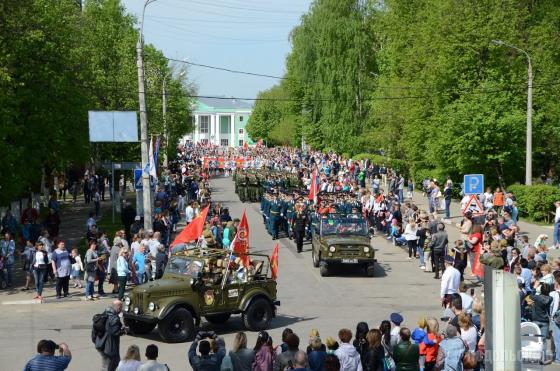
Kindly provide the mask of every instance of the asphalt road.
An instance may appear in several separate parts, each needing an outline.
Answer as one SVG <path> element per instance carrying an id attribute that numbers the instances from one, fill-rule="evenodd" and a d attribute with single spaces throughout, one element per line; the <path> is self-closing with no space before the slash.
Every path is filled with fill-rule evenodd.
<path id="1" fill-rule="evenodd" d="M 439 302 L 439 281 L 432 278 L 433 274 L 421 271 L 416 261 L 409 261 L 404 250 L 389 243 L 382 237 L 373 237 L 372 242 L 378 261 L 374 278 L 365 277 L 364 270 L 338 270 L 336 275 L 324 278 L 319 275 L 319 269 L 312 267 L 310 245 L 304 245 L 304 253 L 298 254 L 292 241 L 285 239 L 280 240 L 278 295 L 281 305 L 269 331 L 277 344 L 285 327 L 291 327 L 300 337 L 303 348 L 307 345 L 308 334 L 312 328 L 317 328 L 323 339 L 330 335 L 336 338 L 339 329 L 345 327 L 355 330 L 356 322 L 365 321 L 372 327 L 376 327 L 393 312 L 400 312 L 405 319 L 404 326 L 415 327 L 419 316 L 432 316 L 439 318 L 442 313 Z M 100 359 L 91 342 L 90 336 L 92 316 L 105 308 L 112 299 L 105 298 L 95 302 L 82 301 L 83 291 L 74 290 L 74 297 L 64 302 L 49 300 L 44 304 L 6 304 L 21 298 L 21 294 L 0 293 L 0 335 L 0 348 L 1 370 L 21 370 L 27 361 L 35 352 L 37 342 L 41 339 L 51 339 L 55 341 L 68 343 L 73 355 L 69 370 L 99 370 Z M 270 254 L 275 243 L 265 231 L 258 204 L 242 204 L 233 191 L 233 183 L 230 178 L 212 180 L 213 199 L 229 207 L 232 216 L 239 218 L 246 207 L 250 228 L 250 244 L 253 251 L 262 251 Z M 146 345 L 154 343 L 159 346 L 160 361 L 168 364 L 171 370 L 190 370 L 186 354 L 190 344 L 165 344 L 159 338 L 156 331 L 144 337 L 122 336 L 121 341 L 121 356 L 125 353 L 127 347 L 132 344 L 139 345 L 143 354 Z M 240 316 L 234 316 L 224 325 L 210 325 L 203 322 L 202 326 L 214 330 L 225 338 L 227 347 L 231 346 L 235 332 L 243 330 Z M 256 342 L 256 333 L 248 333 L 250 347 Z M 54 296 L 54 288 L 48 288 L 45 296 Z"/>

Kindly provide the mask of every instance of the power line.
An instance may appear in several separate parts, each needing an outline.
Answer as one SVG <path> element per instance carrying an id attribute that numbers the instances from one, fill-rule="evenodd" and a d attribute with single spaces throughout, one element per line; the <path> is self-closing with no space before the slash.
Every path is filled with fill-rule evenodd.
<path id="1" fill-rule="evenodd" d="M 226 40 L 231 41 L 254 42 L 266 42 L 264 43 L 273 42 L 284 42 L 287 40 L 269 39 L 245 39 L 228 37 L 202 33 L 190 30 L 185 29 L 165 22 L 156 20 L 152 20 L 152 21 L 170 28 L 176 29 L 183 32 L 190 33 L 194 35 Z"/>
<path id="2" fill-rule="evenodd" d="M 450 95 L 455 94 L 476 95 L 481 94 L 505 92 L 506 91 L 526 89 L 526 85 L 520 83 L 519 86 L 511 86 L 506 88 L 494 89 L 482 89 L 475 91 L 458 90 L 454 91 L 438 91 L 430 87 L 404 86 L 377 86 L 376 89 L 389 90 L 420 90 L 436 92 L 437 93 Z M 308 82 L 300 80 L 294 79 L 288 77 L 244 71 L 198 63 L 166 57 L 170 61 L 187 64 L 192 66 L 227 72 L 237 74 L 260 77 L 270 78 L 280 80 L 284 80 L 293 81 L 304 84 L 311 84 L 328 85 L 328 84 L 316 81 Z M 560 81 L 538 84 L 533 84 L 533 88 L 552 85 L 556 85 L 560 84 Z"/>

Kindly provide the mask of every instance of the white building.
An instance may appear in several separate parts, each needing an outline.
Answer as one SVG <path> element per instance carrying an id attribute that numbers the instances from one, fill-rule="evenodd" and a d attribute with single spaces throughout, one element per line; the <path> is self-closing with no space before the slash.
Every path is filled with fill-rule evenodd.
<path id="1" fill-rule="evenodd" d="M 250 144 L 254 144 L 246 132 L 245 127 L 252 111 L 252 105 L 244 101 L 232 99 L 206 98 L 198 98 L 195 104 L 193 115 L 194 131 L 185 137 L 183 141 L 196 143 L 235 147 L 242 146 L 246 143 Z"/>

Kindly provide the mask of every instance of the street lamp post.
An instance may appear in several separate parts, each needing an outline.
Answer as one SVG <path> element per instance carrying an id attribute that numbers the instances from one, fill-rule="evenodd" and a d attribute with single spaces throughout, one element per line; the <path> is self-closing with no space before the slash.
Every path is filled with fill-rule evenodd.
<path id="1" fill-rule="evenodd" d="M 143 48 L 143 34 L 144 16 L 146 8 L 149 4 L 154 2 L 157 0 L 145 0 L 142 13 L 139 35 L 137 43 L 137 59 L 138 81 L 139 102 L 140 120 L 141 144 L 141 149 L 142 175 L 144 227 L 147 231 L 152 229 L 152 203 L 150 179 L 149 173 L 146 170 L 148 162 L 148 129 L 145 94 L 144 75 Z"/>
<path id="2" fill-rule="evenodd" d="M 526 56 L 528 64 L 528 82 L 527 105 L 527 114 L 526 137 L 526 164 L 525 185 L 532 185 L 532 86 L 533 76 L 531 59 L 529 54 L 524 50 L 516 46 L 507 43 L 501 40 L 492 40 L 492 44 L 493 43 L 497 45 L 504 46 L 514 49 L 522 53 Z"/>

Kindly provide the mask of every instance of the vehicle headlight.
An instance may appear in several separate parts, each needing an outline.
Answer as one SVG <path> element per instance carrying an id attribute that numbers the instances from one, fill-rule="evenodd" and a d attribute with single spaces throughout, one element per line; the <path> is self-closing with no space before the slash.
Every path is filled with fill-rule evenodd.
<path id="1" fill-rule="evenodd" d="M 333 253 L 336 251 L 336 247 L 332 245 L 330 246 L 329 247 L 329 251 Z"/>
<path id="2" fill-rule="evenodd" d="M 150 302 L 148 306 L 148 308 L 150 311 L 154 311 L 156 306 L 155 307 L 155 303 L 151 302 Z"/>
<path id="3" fill-rule="evenodd" d="M 363 249 L 364 253 L 369 253 L 370 249 L 368 246 L 365 246 Z"/>
<path id="4" fill-rule="evenodd" d="M 128 297 L 125 297 L 124 302 L 125 305 L 129 306 L 131 302 L 131 301 L 130 297 L 126 296 Z"/>
<path id="5" fill-rule="evenodd" d="M 138 315 L 139 313 L 139 309 L 140 308 L 136 307 L 134 309 L 134 314 Z"/>
<path id="6" fill-rule="evenodd" d="M 127 312 L 129 311 L 130 307 L 130 306 L 125 304 L 124 307 L 124 311 Z"/>

